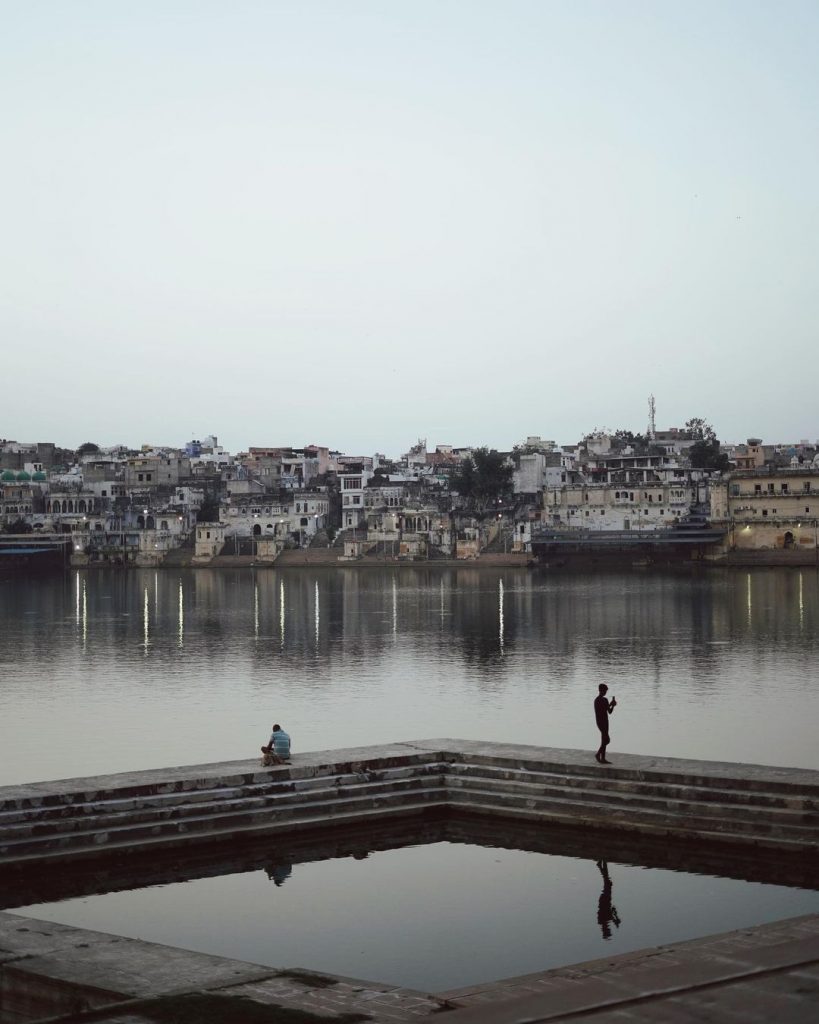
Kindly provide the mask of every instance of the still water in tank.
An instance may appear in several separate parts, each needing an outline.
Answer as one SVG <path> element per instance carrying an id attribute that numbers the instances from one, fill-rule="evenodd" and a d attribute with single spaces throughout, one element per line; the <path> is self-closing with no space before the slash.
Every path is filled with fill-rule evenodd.
<path id="1" fill-rule="evenodd" d="M 13 911 L 70 925 L 172 945 L 279 968 L 303 968 L 435 992 L 803 914 L 819 912 L 819 892 L 571 856 L 443 842 L 379 851 L 365 856 L 294 864 L 272 855 L 263 869 L 33 906 Z"/>

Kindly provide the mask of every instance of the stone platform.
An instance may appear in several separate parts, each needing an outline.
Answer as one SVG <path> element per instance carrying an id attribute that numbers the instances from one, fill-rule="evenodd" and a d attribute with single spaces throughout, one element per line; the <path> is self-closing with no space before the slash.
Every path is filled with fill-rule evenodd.
<path id="1" fill-rule="evenodd" d="M 620 754 L 614 765 L 597 765 L 590 752 L 444 739 L 295 755 L 291 765 L 262 769 L 255 761 L 229 762 L 0 788 L 0 868 L 103 858 L 205 843 L 316 831 L 409 818 L 458 814 L 542 824 L 545 828 L 560 825 L 697 842 L 701 845 L 749 848 L 805 859 L 819 852 L 819 771 Z"/>
<path id="2" fill-rule="evenodd" d="M 819 771 L 621 755 L 612 766 L 597 766 L 590 752 L 444 739 L 296 755 L 291 765 L 262 769 L 254 760 L 0 788 L 0 907 L 260 867 L 273 849 L 291 863 L 444 839 L 570 854 L 581 847 L 607 859 L 819 888 Z M 314 975 L 301 969 L 274 970 L 0 913 L 0 1020 L 83 1019 L 133 1024 L 160 1020 L 144 1001 L 181 993 L 202 999 L 245 996 L 256 1004 L 307 1010 L 329 1020 L 352 1014 L 373 1021 L 403 1021 L 442 1012 L 463 1023 L 580 1020 L 801 1020 L 814 1011 L 819 955 L 819 917 L 791 921 L 451 992 L 426 994 L 368 981 Z M 747 1006 L 749 1015 L 735 1015 L 736 1006 Z"/>

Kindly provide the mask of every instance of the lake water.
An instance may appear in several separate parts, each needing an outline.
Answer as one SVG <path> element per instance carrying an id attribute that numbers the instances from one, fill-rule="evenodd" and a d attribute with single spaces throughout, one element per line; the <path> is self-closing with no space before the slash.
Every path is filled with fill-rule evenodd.
<path id="1" fill-rule="evenodd" d="M 280 968 L 299 967 L 435 992 L 798 915 L 819 912 L 819 892 L 576 857 L 441 842 L 428 845 L 374 852 L 365 857 L 292 864 L 274 860 L 264 869 L 125 892 L 114 892 L 13 911 L 38 918 L 201 951 Z"/>
<path id="2" fill-rule="evenodd" d="M 600 680 L 618 697 L 609 756 L 630 752 L 819 768 L 816 723 L 819 719 L 819 577 L 814 570 L 709 571 L 701 575 L 542 575 L 518 570 L 402 567 L 381 569 L 76 572 L 49 579 L 0 581 L 0 784 L 253 757 L 277 720 L 292 734 L 294 752 L 445 736 L 594 749 L 598 743 L 591 706 Z"/>

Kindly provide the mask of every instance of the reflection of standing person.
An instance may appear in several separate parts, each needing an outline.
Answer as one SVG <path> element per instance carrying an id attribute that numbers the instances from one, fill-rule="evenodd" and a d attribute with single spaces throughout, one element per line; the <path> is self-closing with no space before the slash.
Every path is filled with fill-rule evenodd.
<path id="1" fill-rule="evenodd" d="M 601 683 L 598 688 L 600 693 L 594 701 L 594 707 L 596 723 L 601 735 L 601 744 L 595 755 L 596 760 L 600 763 L 610 763 L 606 758 L 606 748 L 610 742 L 609 729 L 609 718 L 617 704 L 615 697 L 608 701 L 605 695 L 608 690 L 607 685 Z"/>
<path id="2" fill-rule="evenodd" d="M 613 884 L 608 873 L 607 863 L 604 859 L 596 862 L 603 878 L 603 889 L 599 898 L 598 905 L 597 921 L 601 928 L 603 938 L 608 941 L 612 936 L 610 925 L 612 921 L 618 929 L 621 922 L 616 908 L 612 903 L 612 890 Z"/>

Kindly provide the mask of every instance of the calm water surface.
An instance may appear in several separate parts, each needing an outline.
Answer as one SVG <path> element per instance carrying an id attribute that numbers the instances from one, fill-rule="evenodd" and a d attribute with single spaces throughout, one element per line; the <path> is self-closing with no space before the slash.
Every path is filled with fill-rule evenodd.
<path id="1" fill-rule="evenodd" d="M 296 751 L 444 736 L 594 749 L 598 743 L 591 706 L 598 682 L 607 681 L 619 705 L 612 722 L 611 758 L 621 751 L 819 768 L 816 723 L 819 719 L 819 589 L 815 570 L 714 571 L 701 576 L 653 575 L 544 576 L 513 570 L 464 569 L 309 570 L 75 572 L 49 580 L 0 580 L 0 784 L 255 756 L 275 719 L 291 733 Z"/>
<path id="2" fill-rule="evenodd" d="M 428 846 L 377 852 L 360 861 L 352 858 L 299 864 L 272 864 L 271 868 L 126 892 L 111 893 L 13 911 L 48 920 L 187 948 L 281 968 L 297 967 L 398 984 L 433 992 L 691 938 L 819 910 L 819 892 L 612 863 L 601 866 L 596 860 L 439 842 Z"/>

